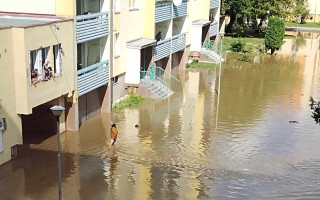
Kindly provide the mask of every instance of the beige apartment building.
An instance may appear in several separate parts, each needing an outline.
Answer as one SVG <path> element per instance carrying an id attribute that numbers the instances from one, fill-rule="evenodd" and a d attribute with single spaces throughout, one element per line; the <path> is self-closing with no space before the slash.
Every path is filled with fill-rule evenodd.
<path id="1" fill-rule="evenodd" d="M 111 108 L 112 104 L 132 91 L 153 98 L 167 98 L 181 87 L 179 79 L 176 75 L 179 70 L 183 70 L 191 55 L 204 56 L 213 62 L 220 62 L 220 56 L 206 44 L 216 43 L 219 38 L 220 26 L 220 0 L 183 1 L 175 5 L 172 1 L 142 0 L 113 0 L 113 9 L 110 9 L 110 0 L 75 0 L 71 1 L 55 0 L 31 0 L 27 2 L 19 0 L 13 0 L 9 2 L 0 2 L 0 66 L 1 70 L 0 81 L 0 165 L 19 155 L 21 149 L 28 150 L 28 145 L 38 143 L 56 133 L 56 122 L 49 108 L 54 105 L 60 105 L 66 108 L 60 119 L 60 132 L 67 130 L 76 132 L 84 121 L 98 114 L 112 112 Z"/>

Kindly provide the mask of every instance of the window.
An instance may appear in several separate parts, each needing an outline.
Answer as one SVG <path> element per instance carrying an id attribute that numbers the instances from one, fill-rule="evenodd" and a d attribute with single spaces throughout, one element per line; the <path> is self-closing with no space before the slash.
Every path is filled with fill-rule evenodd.
<path id="1" fill-rule="evenodd" d="M 137 9 L 139 5 L 137 4 L 139 4 L 139 0 L 129 0 L 129 9 L 136 8 Z"/>
<path id="2" fill-rule="evenodd" d="M 62 51 L 61 44 L 57 44 L 59 45 L 55 45 L 53 46 L 54 62 L 54 72 L 55 76 L 61 76 L 62 74 Z"/>
<path id="3" fill-rule="evenodd" d="M 114 9 L 114 10 L 117 14 L 117 11 L 119 13 L 120 12 L 121 0 L 115 0 Z"/>
<path id="4" fill-rule="evenodd" d="M 117 84 L 118 82 L 118 76 L 116 76 L 112 78 L 112 80 L 113 84 Z"/>
<path id="5" fill-rule="evenodd" d="M 31 80 L 30 78 L 32 84 L 37 82 L 43 80 L 44 76 L 44 72 L 43 65 L 48 58 L 49 47 L 44 47 L 46 48 L 40 48 L 36 50 L 33 50 L 29 51 L 29 62 L 31 73 Z M 32 80 L 32 76 L 34 76 L 33 78 L 33 82 Z M 36 75 L 36 76 L 34 75 L 35 73 Z"/>
<path id="6" fill-rule="evenodd" d="M 116 33 L 114 39 L 115 46 L 114 51 L 114 55 L 115 57 L 119 57 L 120 55 L 120 44 L 119 37 L 119 33 Z"/>

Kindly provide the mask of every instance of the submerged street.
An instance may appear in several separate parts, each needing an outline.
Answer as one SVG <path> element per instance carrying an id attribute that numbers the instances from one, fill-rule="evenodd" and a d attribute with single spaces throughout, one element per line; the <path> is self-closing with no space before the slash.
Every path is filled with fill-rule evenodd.
<path id="1" fill-rule="evenodd" d="M 62 166 L 62 187 L 63 199 L 73 200 L 128 199 L 280 199 L 320 199 L 320 126 L 312 119 L 309 104 L 310 96 L 320 99 L 320 83 L 319 54 L 319 53 L 294 57 L 281 55 L 272 56 L 266 55 L 260 58 L 261 65 L 236 61 L 232 54 L 228 55 L 222 69 L 220 94 L 217 94 L 219 68 L 214 69 L 188 70 L 179 74 L 183 89 L 165 100 L 151 100 L 136 108 L 128 108 L 118 113 L 98 115 L 82 124 L 79 132 L 65 132 L 61 134 Z M 38 144 L 31 145 L 32 156 L 13 160 L 0 167 L 0 198 L 9 200 L 54 199 L 58 199 L 57 158 L 57 146 L 56 135 Z M 109 149 L 110 138 L 109 133 L 111 120 L 117 124 L 119 135 L 114 151 Z M 306 40 L 306 48 L 311 46 L 311 40 Z M 318 44 L 311 47 L 318 49 Z"/>

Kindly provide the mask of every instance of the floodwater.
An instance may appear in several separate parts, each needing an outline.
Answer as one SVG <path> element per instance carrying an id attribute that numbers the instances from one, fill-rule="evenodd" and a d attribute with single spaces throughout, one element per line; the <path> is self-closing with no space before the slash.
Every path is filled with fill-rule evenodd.
<path id="1" fill-rule="evenodd" d="M 222 69 L 219 89 L 218 69 L 191 70 L 179 73 L 183 89 L 166 100 L 150 101 L 137 108 L 131 108 L 111 115 L 103 114 L 95 117 L 82 124 L 80 132 L 65 132 L 60 135 L 62 155 L 62 189 L 63 199 L 71 200 L 140 199 L 303 199 L 320 199 L 320 125 L 316 124 L 312 118 L 309 103 L 310 96 L 320 99 L 320 78 L 318 45 L 313 45 L 313 49 L 305 50 L 311 41 L 307 40 L 305 47 L 299 50 L 302 55 L 286 56 L 280 55 L 259 57 L 260 65 L 239 63 L 233 55 L 228 55 Z M 12 200 L 19 199 L 58 199 L 57 150 L 56 135 L 36 145 L 32 145 L 32 156 L 16 159 L 0 167 L 0 199 Z M 114 150 L 109 150 L 109 125 L 111 120 L 116 122 L 120 134 Z"/>

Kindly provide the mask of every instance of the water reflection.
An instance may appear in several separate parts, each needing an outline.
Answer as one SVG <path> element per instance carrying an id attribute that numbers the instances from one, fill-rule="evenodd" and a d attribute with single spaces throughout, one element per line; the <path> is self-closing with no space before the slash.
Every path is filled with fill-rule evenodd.
<path id="1" fill-rule="evenodd" d="M 318 125 L 314 124 L 308 105 L 310 96 L 320 97 L 319 55 L 312 47 L 307 55 L 297 56 L 296 59 L 282 55 L 286 48 L 276 56 L 260 56 L 260 65 L 235 61 L 233 55 L 229 54 L 224 65 L 221 82 L 221 93 L 217 94 L 217 80 L 218 70 L 191 70 L 179 75 L 183 85 L 183 89 L 166 100 L 149 101 L 138 108 L 129 109 L 110 115 L 103 114 L 89 120 L 82 125 L 79 132 L 66 132 L 61 135 L 62 153 L 63 195 L 65 199 L 244 199 L 293 199 L 320 198 L 319 187 L 320 157 L 318 153 L 320 138 Z M 0 167 L 0 199 L 57 199 L 57 178 L 56 141 L 54 136 L 38 145 L 33 145 L 32 157 L 15 160 Z M 110 123 L 111 119 L 116 123 L 119 130 L 119 139 L 113 151 L 108 148 Z M 306 39 L 305 49 L 316 42 Z M 300 123 L 288 123 L 291 119 Z M 217 104 L 218 94 L 220 99 L 219 108 Z"/>

